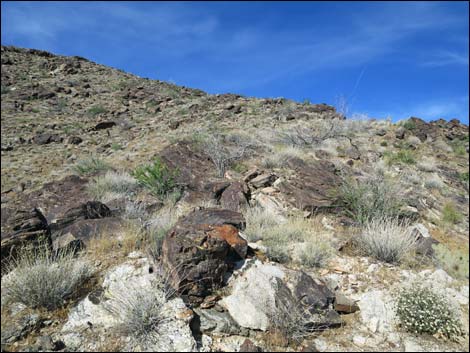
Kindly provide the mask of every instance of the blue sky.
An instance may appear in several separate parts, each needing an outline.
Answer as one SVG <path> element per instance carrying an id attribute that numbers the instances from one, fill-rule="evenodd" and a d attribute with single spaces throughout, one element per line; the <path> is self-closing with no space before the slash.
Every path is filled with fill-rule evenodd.
<path id="1" fill-rule="evenodd" d="M 469 109 L 469 2 L 192 2 L 14 2 L 2 1 L 1 44 L 41 49 L 64 55 L 77 55 L 148 78 L 164 80 L 214 93 L 232 93 L 260 97 L 285 97 L 300 101 L 307 99 L 314 103 L 325 102 L 333 105 L 346 101 L 349 116 L 365 114 L 376 119 L 390 116 L 395 120 L 415 116 L 428 120 L 442 117 L 446 119 L 457 118 L 468 123 Z"/>

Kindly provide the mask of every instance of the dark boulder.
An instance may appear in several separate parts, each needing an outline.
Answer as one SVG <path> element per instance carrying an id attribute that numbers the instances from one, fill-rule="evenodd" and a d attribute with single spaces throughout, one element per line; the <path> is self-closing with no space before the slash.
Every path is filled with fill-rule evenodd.
<path id="1" fill-rule="evenodd" d="M 245 183 L 237 182 L 233 182 L 228 188 L 224 190 L 220 198 L 220 203 L 223 208 L 234 211 L 239 211 L 244 208 L 248 206 L 248 199 L 247 194 L 248 196 L 249 191 Z"/>

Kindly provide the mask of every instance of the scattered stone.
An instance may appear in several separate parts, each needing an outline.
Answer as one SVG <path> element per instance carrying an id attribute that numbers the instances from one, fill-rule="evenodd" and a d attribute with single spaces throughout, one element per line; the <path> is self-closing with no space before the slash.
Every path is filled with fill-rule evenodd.
<path id="1" fill-rule="evenodd" d="M 338 312 L 348 314 L 353 313 L 359 310 L 359 306 L 352 300 L 347 298 L 342 294 L 340 293 L 336 293 L 334 305 L 334 309 Z"/>

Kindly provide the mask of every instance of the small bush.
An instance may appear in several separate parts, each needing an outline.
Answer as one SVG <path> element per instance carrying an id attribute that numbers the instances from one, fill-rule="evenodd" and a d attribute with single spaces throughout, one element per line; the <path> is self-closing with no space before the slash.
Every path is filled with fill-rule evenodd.
<path id="1" fill-rule="evenodd" d="M 462 334 L 461 325 L 458 319 L 457 313 L 450 309 L 450 305 L 443 296 L 422 285 L 416 283 L 400 292 L 397 299 L 396 306 L 396 313 L 404 329 L 415 334 L 441 334 L 449 338 L 454 338 Z"/>
<path id="2" fill-rule="evenodd" d="M 291 258 L 288 252 L 287 243 L 285 242 L 278 242 L 274 240 L 276 239 L 271 238 L 266 240 L 265 241 L 264 243 L 267 247 L 267 256 L 268 256 L 270 260 L 280 263 L 285 263 L 289 262 Z"/>
<path id="3" fill-rule="evenodd" d="M 439 266 L 440 266 L 448 273 L 453 277 L 459 279 L 469 279 L 469 253 L 468 249 L 453 249 L 451 250 L 442 244 L 437 244 L 433 246 L 434 254 Z"/>
<path id="4" fill-rule="evenodd" d="M 87 159 L 81 160 L 76 163 L 73 168 L 74 171 L 81 175 L 90 175 L 99 172 L 109 170 L 111 167 L 106 163 L 103 160 L 93 157 Z"/>
<path id="5" fill-rule="evenodd" d="M 417 164 L 417 168 L 422 171 L 427 172 L 435 172 L 438 170 L 437 167 L 435 160 L 430 158 L 422 158 Z"/>
<path id="6" fill-rule="evenodd" d="M 262 208 L 258 207 L 252 207 L 254 208 L 249 208 L 244 212 L 244 216 L 246 220 L 246 228 L 244 232 L 246 236 L 248 241 L 253 242 L 263 239 L 264 235 L 268 233 L 271 228 L 277 227 L 280 223 L 279 217 L 276 215 Z"/>
<path id="7" fill-rule="evenodd" d="M 443 222 L 450 224 L 456 224 L 460 222 L 462 218 L 462 216 L 459 212 L 455 207 L 453 203 L 447 202 L 444 206 L 442 212 L 442 218 Z"/>
<path id="8" fill-rule="evenodd" d="M 395 153 L 384 153 L 384 156 L 386 160 L 388 165 L 399 164 L 410 164 L 408 165 L 416 164 L 416 160 L 413 152 L 409 150 L 405 149 L 406 150 L 401 150 Z"/>
<path id="9" fill-rule="evenodd" d="M 377 218 L 366 224 L 361 234 L 355 239 L 355 243 L 362 252 L 367 255 L 372 256 L 382 261 L 390 263 L 398 263 L 415 248 L 416 243 L 416 239 L 407 223 L 401 222 L 395 218 Z"/>
<path id="10" fill-rule="evenodd" d="M 157 157 L 151 165 L 147 165 L 139 166 L 132 174 L 139 183 L 146 188 L 153 194 L 158 197 L 165 197 L 177 187 L 176 178 L 178 176 L 178 172 L 174 170 L 171 170 Z"/>
<path id="11" fill-rule="evenodd" d="M 90 117 L 94 117 L 99 114 L 105 113 L 108 111 L 103 106 L 99 105 L 98 105 L 90 108 L 87 112 L 87 113 Z"/>
<path id="12" fill-rule="evenodd" d="M 92 182 L 88 184 L 88 193 L 96 200 L 104 202 L 121 197 L 127 197 L 133 194 L 138 189 L 138 184 L 136 179 L 124 172 L 120 172 L 108 171 L 105 175 L 95 178 Z"/>
<path id="13" fill-rule="evenodd" d="M 406 121 L 402 123 L 402 125 L 405 129 L 410 130 L 415 130 L 416 128 L 416 123 L 414 121 L 410 120 L 406 120 Z"/>
<path id="14" fill-rule="evenodd" d="M 18 255 L 6 264 L 8 274 L 2 278 L 2 296 L 4 295 L 7 302 L 19 302 L 31 308 L 37 308 L 41 307 L 51 310 L 61 307 L 65 302 L 65 300 L 75 293 L 83 283 L 91 277 L 93 273 L 92 266 L 86 261 L 82 259 L 74 257 L 74 253 L 70 250 L 60 251 L 57 255 L 51 251 L 46 243 L 42 243 L 35 248 L 31 247 L 24 248 Z"/>
<path id="15" fill-rule="evenodd" d="M 339 190 L 339 196 L 340 202 L 348 215 L 360 224 L 364 224 L 375 218 L 382 217 L 395 217 L 399 215 L 402 204 L 402 200 L 400 194 L 400 188 L 399 184 L 380 175 L 374 175 L 366 179 L 359 181 L 348 178 L 344 178 L 341 186 Z"/>
<path id="16" fill-rule="evenodd" d="M 433 189 L 441 190 L 442 189 L 445 187 L 445 184 L 440 177 L 436 174 L 433 174 L 426 178 L 426 179 L 424 184 L 426 188 Z"/>
<path id="17" fill-rule="evenodd" d="M 315 239 L 315 240 L 308 242 L 302 250 L 300 257 L 301 262 L 304 266 L 311 267 L 322 267 L 326 266 L 334 253 L 334 250 L 328 242 L 319 239 Z"/>

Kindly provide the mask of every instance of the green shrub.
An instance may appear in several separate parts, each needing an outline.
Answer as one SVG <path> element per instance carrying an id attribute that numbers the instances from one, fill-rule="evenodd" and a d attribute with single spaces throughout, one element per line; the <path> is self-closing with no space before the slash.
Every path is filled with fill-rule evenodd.
<path id="1" fill-rule="evenodd" d="M 57 254 L 53 253 L 46 242 L 42 242 L 36 247 L 27 247 L 22 249 L 17 256 L 6 263 L 7 272 L 10 272 L 2 278 L 2 297 L 5 296 L 6 302 L 19 302 L 29 307 L 34 308 L 42 307 L 51 310 L 61 307 L 65 302 L 65 300 L 75 293 L 83 283 L 91 277 L 93 273 L 92 266 L 86 261 L 75 257 L 72 249 L 61 251 Z"/>
<path id="2" fill-rule="evenodd" d="M 384 217 L 395 217 L 399 215 L 403 202 L 400 196 L 399 188 L 399 184 L 382 176 L 374 176 L 360 181 L 349 178 L 345 178 L 339 190 L 339 195 L 340 203 L 348 215 L 360 224 L 364 224 L 375 218 Z"/>
<path id="3" fill-rule="evenodd" d="M 328 242 L 318 239 L 314 239 L 316 240 L 306 243 L 300 255 L 301 264 L 308 267 L 322 267 L 326 266 L 328 262 L 334 253 L 334 250 Z"/>
<path id="4" fill-rule="evenodd" d="M 112 143 L 111 148 L 114 151 L 122 150 L 123 149 L 122 145 L 121 145 L 118 143 Z"/>
<path id="5" fill-rule="evenodd" d="M 415 334 L 442 334 L 450 338 L 454 338 L 462 334 L 461 324 L 457 318 L 457 314 L 451 310 L 450 306 L 446 299 L 441 295 L 422 285 L 415 283 L 414 285 L 402 290 L 398 296 L 396 304 L 396 313 L 404 329 Z"/>
<path id="6" fill-rule="evenodd" d="M 388 146 L 388 145 L 387 141 L 382 141 L 380 144 L 380 146 L 384 147 Z"/>
<path id="7" fill-rule="evenodd" d="M 76 163 L 73 168 L 74 171 L 81 175 L 88 175 L 103 171 L 109 170 L 111 167 L 101 159 L 94 157 L 92 157 L 87 159 L 81 160 Z"/>
<path id="8" fill-rule="evenodd" d="M 90 108 L 87 112 L 89 116 L 94 117 L 99 114 L 101 114 L 107 112 L 106 108 L 100 105 L 98 105 Z"/>
<path id="9" fill-rule="evenodd" d="M 453 203 L 447 202 L 444 206 L 442 212 L 442 220 L 446 223 L 452 224 L 456 224 L 460 222 L 462 218 L 462 216 L 455 207 Z"/>
<path id="10" fill-rule="evenodd" d="M 384 153 L 384 156 L 388 165 L 391 165 L 399 163 L 400 164 L 416 164 L 415 154 L 411 151 L 406 149 L 405 150 L 401 150 L 395 153 L 391 153 L 391 152 Z"/>
<path id="11" fill-rule="evenodd" d="M 409 130 L 413 130 L 416 129 L 416 125 L 414 121 L 410 120 L 406 120 L 402 125 L 405 129 Z"/>
<path id="12" fill-rule="evenodd" d="M 175 170 L 171 170 L 157 157 L 152 164 L 148 165 L 139 166 L 132 174 L 139 183 L 150 191 L 154 195 L 158 197 L 165 197 L 177 187 L 176 178 L 179 173 Z"/>
<path id="13" fill-rule="evenodd" d="M 469 254 L 468 249 L 453 249 L 451 250 L 442 244 L 437 244 L 433 246 L 434 254 L 439 266 L 440 266 L 448 273 L 453 277 L 459 279 L 469 279 Z"/>

